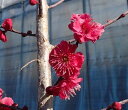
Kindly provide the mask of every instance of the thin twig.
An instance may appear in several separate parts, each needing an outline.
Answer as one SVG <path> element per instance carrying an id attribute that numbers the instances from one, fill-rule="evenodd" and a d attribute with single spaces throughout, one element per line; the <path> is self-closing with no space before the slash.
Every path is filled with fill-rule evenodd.
<path id="1" fill-rule="evenodd" d="M 22 37 L 31 36 L 36 37 L 36 34 L 32 34 L 32 31 L 30 30 L 27 31 L 27 33 L 20 32 L 14 29 L 10 30 L 7 30 L 14 33 L 16 33 L 22 35 Z M 3 28 L 4 29 L 1 25 L 0 28 Z M 3 31 L 6 32 L 7 32 L 7 31 Z"/>
<path id="2" fill-rule="evenodd" d="M 21 71 L 27 66 L 32 63 L 36 61 L 41 62 L 39 59 L 36 59 L 32 60 L 27 63 L 22 67 L 21 67 L 20 71 Z"/>
<path id="3" fill-rule="evenodd" d="M 123 104 L 121 105 L 128 103 L 128 99 L 126 99 L 119 102 L 119 103 Z M 107 109 L 110 105 L 107 107 L 100 110 L 107 110 Z"/>
<path id="4" fill-rule="evenodd" d="M 128 15 L 128 11 L 127 11 L 123 13 L 118 17 L 116 17 L 115 19 L 109 20 L 105 25 L 104 23 L 104 27 L 106 27 L 114 23 L 120 19 L 123 18 Z"/>
<path id="5" fill-rule="evenodd" d="M 105 25 L 104 23 L 104 27 L 106 27 L 114 23 L 120 19 L 123 18 L 128 15 L 128 11 L 125 12 L 120 15 L 120 16 L 113 19 L 112 20 L 108 20 L 108 21 Z M 76 41 L 75 39 L 70 39 L 72 40 L 68 40 L 67 42 L 72 43 Z"/>
<path id="6" fill-rule="evenodd" d="M 63 0 L 61 0 L 59 1 L 54 4 L 49 6 L 49 8 L 53 8 L 59 5 L 65 1 Z"/>
<path id="7" fill-rule="evenodd" d="M 21 34 L 23 37 L 30 36 L 36 37 L 36 34 L 29 33 L 25 33 L 17 31 L 13 29 L 9 31 L 11 32 L 15 32 L 13 33 Z"/>
<path id="8" fill-rule="evenodd" d="M 128 103 L 128 99 L 127 99 L 120 101 L 121 104 L 125 104 Z"/>

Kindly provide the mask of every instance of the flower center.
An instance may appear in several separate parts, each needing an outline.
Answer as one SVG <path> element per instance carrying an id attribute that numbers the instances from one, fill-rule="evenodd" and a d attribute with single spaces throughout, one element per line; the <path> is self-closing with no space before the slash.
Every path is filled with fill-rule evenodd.
<path id="1" fill-rule="evenodd" d="M 62 58 L 64 62 L 66 62 L 70 59 L 66 56 L 62 56 L 64 57 Z"/>
<path id="2" fill-rule="evenodd" d="M 83 32 L 86 34 L 90 33 L 89 32 L 89 30 L 86 25 L 83 24 L 82 27 Z"/>

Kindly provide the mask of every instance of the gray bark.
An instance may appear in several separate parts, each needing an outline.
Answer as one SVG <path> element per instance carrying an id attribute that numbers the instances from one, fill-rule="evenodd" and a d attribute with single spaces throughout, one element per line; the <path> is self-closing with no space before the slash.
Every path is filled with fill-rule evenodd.
<path id="1" fill-rule="evenodd" d="M 40 2 L 38 10 L 39 10 L 38 16 L 37 19 L 37 38 L 38 54 L 38 58 L 40 61 L 38 63 L 39 77 L 38 94 L 38 110 L 51 110 L 53 109 L 52 104 L 53 100 L 52 102 L 52 97 L 46 94 L 46 90 L 45 92 L 46 87 L 50 86 L 51 84 L 51 71 L 50 66 L 48 61 L 49 59 L 49 54 L 51 50 L 51 46 L 49 42 L 48 27 L 48 8 L 47 1 L 45 0 L 41 0 L 38 2 Z"/>

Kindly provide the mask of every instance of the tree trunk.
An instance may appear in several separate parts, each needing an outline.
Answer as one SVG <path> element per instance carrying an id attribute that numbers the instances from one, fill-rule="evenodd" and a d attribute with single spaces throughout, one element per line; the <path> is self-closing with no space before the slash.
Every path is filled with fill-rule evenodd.
<path id="1" fill-rule="evenodd" d="M 52 97 L 51 97 L 47 95 L 46 94 L 46 90 L 45 92 L 46 87 L 50 86 L 51 84 L 51 71 L 50 66 L 48 60 L 49 62 L 49 54 L 51 50 L 51 46 L 49 42 L 48 27 L 48 8 L 47 1 L 45 0 L 39 0 L 40 3 L 38 8 L 37 25 L 37 38 L 38 54 L 38 60 L 39 58 L 38 67 L 39 78 L 38 89 L 38 110 L 51 110 L 53 109 L 52 104 L 53 100 L 52 102 Z M 47 101 L 46 99 L 47 97 Z"/>

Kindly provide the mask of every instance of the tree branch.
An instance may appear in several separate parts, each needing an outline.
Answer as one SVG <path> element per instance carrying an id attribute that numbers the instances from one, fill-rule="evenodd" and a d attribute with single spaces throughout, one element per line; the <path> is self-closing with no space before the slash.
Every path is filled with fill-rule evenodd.
<path id="1" fill-rule="evenodd" d="M 20 32 L 13 29 L 9 31 L 11 32 L 15 32 L 13 33 L 21 34 L 23 37 L 30 36 L 36 37 L 36 34 L 32 34 L 32 33 L 33 32 L 29 31 L 26 33 Z"/>
<path id="2" fill-rule="evenodd" d="M 114 23 L 120 19 L 123 18 L 128 15 L 128 11 L 125 12 L 120 15 L 120 16 L 110 20 L 109 19 L 105 25 L 104 23 L 104 27 L 106 27 Z M 72 40 L 69 40 L 66 42 L 73 43 L 77 40 L 73 39 L 70 39 Z"/>
<path id="3" fill-rule="evenodd" d="M 52 81 L 51 75 L 51 71 L 49 61 L 49 55 L 51 50 L 53 46 L 51 46 L 50 42 L 49 44 L 48 23 L 48 7 L 47 0 L 39 0 L 38 14 L 37 21 L 37 48 L 38 52 L 37 55 L 37 59 L 41 60 L 39 61 L 41 62 L 37 62 L 38 70 L 38 110 L 53 110 L 53 102 L 52 98 L 48 98 L 52 96 L 49 96 L 45 95 L 46 93 L 45 89 L 49 86 L 53 85 L 52 84 L 51 79 Z"/>
<path id="4" fill-rule="evenodd" d="M 128 99 L 127 99 L 120 101 L 121 104 L 125 104 L 128 103 Z"/>
<path id="5" fill-rule="evenodd" d="M 53 8 L 59 5 L 65 1 L 63 0 L 61 0 L 59 1 L 54 4 L 49 6 L 49 8 Z"/>
<path id="6" fill-rule="evenodd" d="M 124 16 L 128 15 L 128 11 L 127 11 L 123 13 L 118 17 L 116 17 L 115 19 L 109 20 L 105 25 L 104 23 L 104 27 L 106 27 L 114 23 L 120 19 L 126 17 Z"/>
<path id="7" fill-rule="evenodd" d="M 23 66 L 21 67 L 20 71 L 21 71 L 27 66 L 32 63 L 36 61 L 41 62 L 39 59 L 34 59 L 28 62 Z"/>
<path id="8" fill-rule="evenodd" d="M 119 102 L 119 103 L 123 104 L 121 105 L 128 103 L 128 99 L 126 99 Z M 107 106 L 106 108 L 100 109 L 103 110 L 107 110 L 107 108 L 111 105 Z"/>

